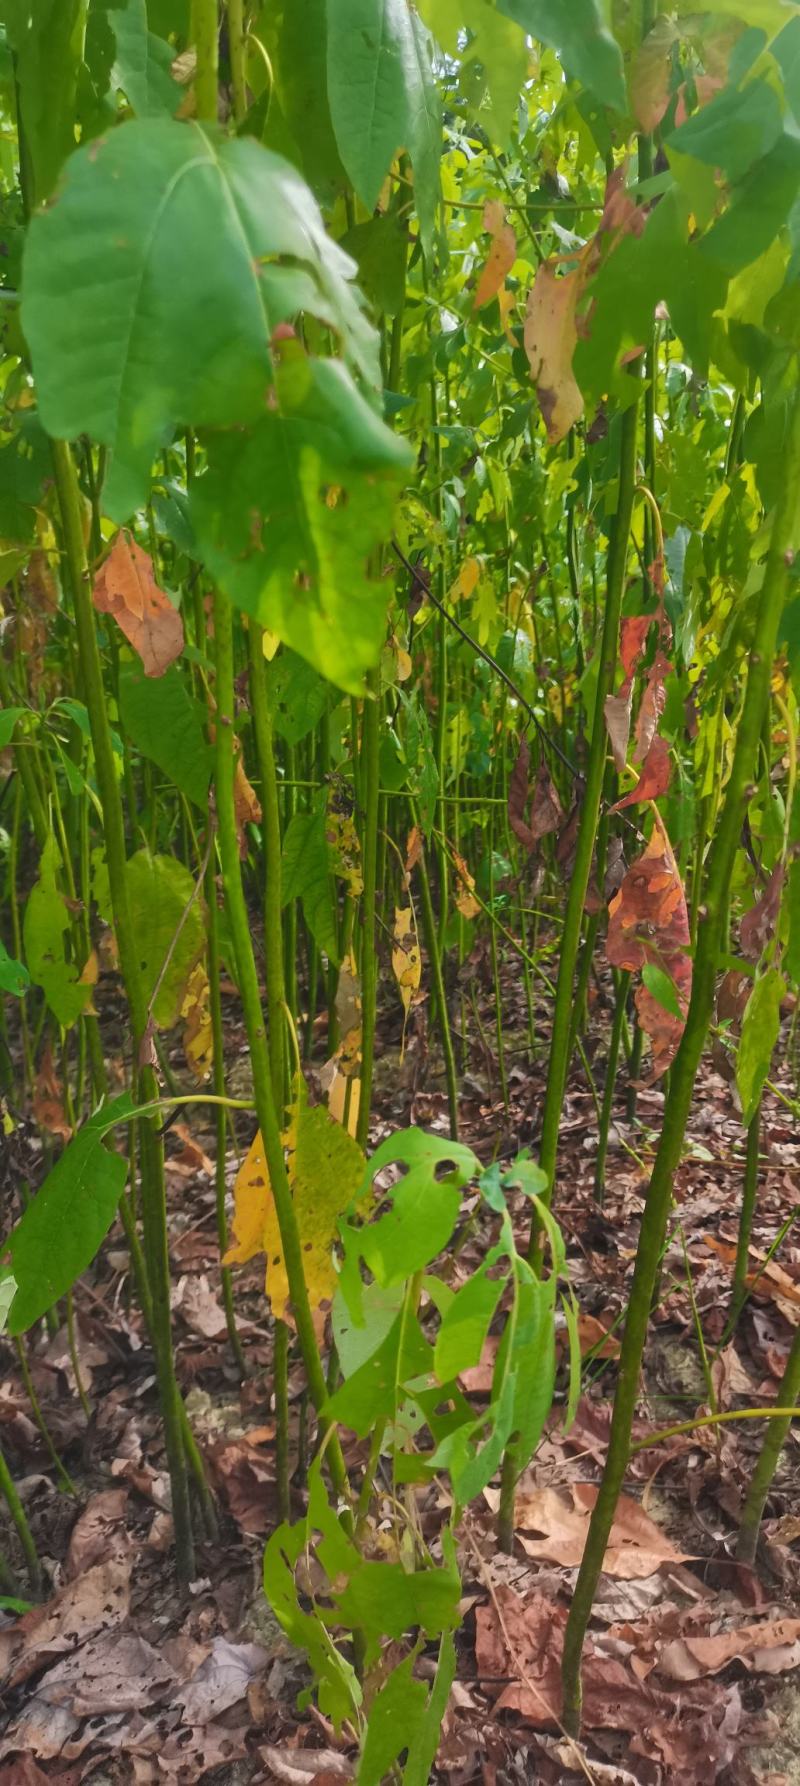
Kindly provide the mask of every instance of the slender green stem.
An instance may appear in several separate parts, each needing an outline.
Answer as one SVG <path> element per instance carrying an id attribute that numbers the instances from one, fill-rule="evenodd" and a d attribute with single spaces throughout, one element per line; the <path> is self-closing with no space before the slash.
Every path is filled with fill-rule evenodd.
<path id="1" fill-rule="evenodd" d="M 778 1400 L 781 1407 L 791 1411 L 781 1417 L 770 1419 L 759 1456 L 749 1485 L 741 1518 L 736 1549 L 737 1560 L 752 1563 L 755 1557 L 762 1516 L 783 1447 L 789 1432 L 800 1392 L 800 1329 L 796 1329 L 781 1381 Z"/>
<path id="2" fill-rule="evenodd" d="M 124 825 L 91 599 L 90 574 L 84 547 L 82 510 L 75 468 L 69 445 L 55 440 L 51 444 L 63 536 L 64 557 L 72 598 L 81 670 L 89 719 L 102 813 L 110 896 L 121 969 L 132 1024 L 134 1060 L 138 1060 L 148 1021 L 147 995 L 142 976 L 129 898 Z M 182 1580 L 191 1579 L 194 1567 L 189 1499 L 171 1335 L 170 1288 L 163 1145 L 149 1120 L 141 1122 L 140 1149 L 142 1205 L 146 1257 L 153 1312 L 152 1333 L 171 1486 L 177 1569 Z M 158 1097 L 158 1083 L 151 1067 L 143 1067 L 138 1074 L 139 1096 L 146 1102 Z"/>
<path id="3" fill-rule="evenodd" d="M 378 964 L 376 949 L 376 905 L 380 762 L 380 676 L 378 670 L 371 670 L 367 680 L 368 692 L 363 711 L 361 756 L 362 760 L 361 781 L 365 804 L 362 850 L 363 889 L 359 904 L 360 970 L 362 997 L 362 1047 L 361 1080 L 356 1135 L 359 1145 L 367 1148 L 372 1092 L 377 1005 Z"/>
<path id="4" fill-rule="evenodd" d="M 605 699 L 612 689 L 617 658 L 620 615 L 625 582 L 628 544 L 635 489 L 638 403 L 634 401 L 622 416 L 617 510 L 608 555 L 607 594 L 590 749 L 578 837 L 562 933 L 542 1127 L 540 1164 L 547 1177 L 546 1201 L 552 1198 L 557 1160 L 559 1132 L 566 1081 L 575 973 L 584 909 L 594 851 L 606 759 Z M 539 1247 L 536 1223 L 531 1238 L 531 1258 L 535 1258 Z"/>
<path id="5" fill-rule="evenodd" d="M 236 124 L 242 123 L 247 111 L 246 58 L 243 0 L 226 0 L 228 35 L 228 45 L 233 101 L 233 114 Z"/>
<path id="6" fill-rule="evenodd" d="M 35 1543 L 27 1517 L 2 1450 L 0 1448 L 0 1492 L 5 1500 L 24 1553 L 31 1588 L 35 1596 L 39 1596 L 42 1589 L 42 1571 Z"/>
<path id="7" fill-rule="evenodd" d="M 709 857 L 704 902 L 700 909 L 691 999 L 682 1041 L 673 1066 L 659 1144 L 646 1200 L 621 1351 L 618 1382 L 605 1467 L 572 1600 L 565 1638 L 562 1672 L 565 1723 L 574 1733 L 580 1725 L 580 1661 L 586 1629 L 618 1498 L 626 1470 L 653 1291 L 696 1075 L 712 1013 L 721 924 L 727 907 L 729 885 L 769 693 L 771 669 L 793 552 L 800 473 L 800 392 L 795 399 L 759 605 L 732 765 Z"/>
<path id="8" fill-rule="evenodd" d="M 757 1201 L 761 1134 L 762 1103 L 760 1098 L 757 1108 L 748 1126 L 742 1201 L 740 1210 L 737 1241 L 737 1249 L 732 1284 L 731 1307 L 728 1322 L 728 1332 L 733 1333 L 747 1297 L 747 1277 L 749 1269 L 749 1248 Z"/>
<path id="9" fill-rule="evenodd" d="M 293 1312 L 310 1391 L 324 1435 L 331 1426 L 324 1413 L 327 1394 L 323 1368 L 315 1335 L 303 1266 L 301 1239 L 286 1170 L 278 1113 L 276 1105 L 248 913 L 242 883 L 234 800 L 234 671 L 232 615 L 229 601 L 217 590 L 214 600 L 216 667 L 216 798 L 223 883 L 251 1058 L 256 1108 L 280 1233 Z M 328 1463 L 337 1493 L 347 1494 L 347 1477 L 338 1437 L 334 1431 L 326 1444 Z"/>
<path id="10" fill-rule="evenodd" d="M 215 123 L 218 113 L 218 47 L 219 25 L 217 0 L 191 0 L 191 33 L 196 55 L 196 65 L 194 81 L 196 112 L 199 119 Z"/>

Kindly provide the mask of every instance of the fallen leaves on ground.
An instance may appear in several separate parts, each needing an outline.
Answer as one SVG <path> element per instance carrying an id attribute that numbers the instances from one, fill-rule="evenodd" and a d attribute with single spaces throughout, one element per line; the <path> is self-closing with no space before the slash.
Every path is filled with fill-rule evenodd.
<path id="1" fill-rule="evenodd" d="M 571 1568 L 580 1565 L 588 1531 L 590 1515 L 597 1497 L 597 1488 L 592 1484 L 576 1482 L 570 1485 L 570 1499 L 551 1487 L 518 1492 L 515 1503 L 515 1526 L 521 1546 L 529 1556 Z M 622 1494 L 618 1503 L 603 1564 L 604 1573 L 624 1579 L 652 1576 L 663 1564 L 678 1564 L 686 1560 L 686 1553 L 677 1550 L 636 1501 Z"/>

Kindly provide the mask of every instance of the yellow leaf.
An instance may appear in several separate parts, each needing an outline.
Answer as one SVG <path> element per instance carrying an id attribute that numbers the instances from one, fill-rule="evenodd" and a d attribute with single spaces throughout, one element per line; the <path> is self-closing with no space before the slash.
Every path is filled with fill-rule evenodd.
<path id="1" fill-rule="evenodd" d="M 393 935 L 392 968 L 396 978 L 404 1010 L 403 1034 L 401 1041 L 401 1060 L 404 1052 L 406 1023 L 414 992 L 418 990 L 421 979 L 421 956 L 413 910 L 410 906 L 395 908 L 395 922 Z"/>
<path id="2" fill-rule="evenodd" d="M 468 598 L 474 591 L 479 581 L 481 570 L 480 561 L 475 557 L 471 556 L 465 559 L 449 591 L 449 600 L 456 601 Z"/>
<path id="3" fill-rule="evenodd" d="M 514 231 L 506 220 L 504 208 L 501 201 L 491 200 L 485 204 L 483 219 L 484 229 L 491 234 L 492 244 L 473 295 L 473 309 L 477 310 L 497 295 L 516 259 L 517 247 Z"/>
<path id="4" fill-rule="evenodd" d="M 266 628 L 262 629 L 262 648 L 265 659 L 269 662 L 274 658 L 280 643 L 280 636 Z"/>
<path id="5" fill-rule="evenodd" d="M 205 967 L 202 962 L 198 962 L 189 976 L 181 1009 L 181 1015 L 185 1024 L 183 1041 L 187 1062 L 196 1080 L 200 1082 L 207 1078 L 211 1069 L 213 1053 L 213 1039 L 210 1006 L 210 988 Z"/>
<path id="6" fill-rule="evenodd" d="M 353 1201 L 364 1178 L 365 1160 L 361 1149 L 322 1106 L 308 1107 L 305 1082 L 295 1081 L 295 1099 L 283 1139 L 287 1154 L 287 1169 L 300 1236 L 305 1278 L 312 1311 L 321 1316 L 331 1301 L 336 1284 L 333 1250 L 339 1219 Z M 261 1251 L 267 1252 L 266 1286 L 275 1318 L 293 1324 L 280 1231 L 260 1135 L 257 1135 L 234 1185 L 235 1212 L 233 1226 L 237 1244 L 226 1253 L 224 1263 L 243 1262 Z"/>
<path id="7" fill-rule="evenodd" d="M 454 851 L 453 859 L 456 872 L 455 903 L 458 910 L 466 920 L 470 920 L 476 916 L 480 910 L 480 905 L 474 894 L 475 882 L 463 858 Z"/>

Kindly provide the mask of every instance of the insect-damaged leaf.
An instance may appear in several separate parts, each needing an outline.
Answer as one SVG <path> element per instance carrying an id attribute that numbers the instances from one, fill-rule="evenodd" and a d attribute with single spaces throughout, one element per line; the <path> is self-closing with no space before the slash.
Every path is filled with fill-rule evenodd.
<path id="1" fill-rule="evenodd" d="M 473 297 L 473 309 L 478 309 L 490 301 L 498 293 L 513 265 L 517 254 L 516 238 L 512 226 L 506 221 L 505 210 L 500 200 L 488 200 L 484 208 L 483 219 L 484 229 L 490 233 L 492 241 L 488 257 L 482 269 Z"/>
<path id="2" fill-rule="evenodd" d="M 339 1218 L 354 1200 L 364 1178 L 365 1160 L 359 1146 L 322 1106 L 309 1107 L 305 1082 L 295 1081 L 295 1098 L 283 1140 L 287 1155 L 287 1169 L 303 1251 L 304 1273 L 312 1309 L 316 1314 L 331 1301 L 337 1280 L 332 1254 Z M 266 1288 L 275 1318 L 292 1323 L 290 1295 L 278 1222 L 261 1136 L 258 1132 L 234 1184 L 235 1211 L 233 1225 L 235 1244 L 226 1253 L 224 1263 L 242 1263 L 263 1251 L 267 1255 Z"/>
<path id="3" fill-rule="evenodd" d="M 685 895 L 673 852 L 660 816 L 656 812 L 652 836 L 643 854 L 628 870 L 620 888 L 609 904 L 609 922 L 606 949 L 610 964 L 635 972 L 649 962 L 662 970 L 674 984 L 684 1018 L 680 1019 L 666 1009 L 644 983 L 637 991 L 636 1002 L 640 1023 L 650 1038 L 655 1078 L 671 1064 L 681 1038 L 691 989 L 692 968 L 688 950 L 690 935 Z"/>
<path id="4" fill-rule="evenodd" d="M 156 583 L 151 558 L 125 530 L 121 530 L 94 581 L 93 600 L 98 612 L 109 614 L 116 620 L 125 636 L 141 658 L 145 674 L 151 677 L 161 676 L 184 649 L 184 632 L 180 614 Z"/>

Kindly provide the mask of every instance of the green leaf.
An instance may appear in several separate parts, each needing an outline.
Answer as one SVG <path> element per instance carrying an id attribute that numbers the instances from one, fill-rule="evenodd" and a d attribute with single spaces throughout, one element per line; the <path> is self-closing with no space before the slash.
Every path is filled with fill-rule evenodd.
<path id="1" fill-rule="evenodd" d="M 274 730 L 290 744 L 296 744 L 315 728 L 327 708 L 328 692 L 326 684 L 313 667 L 293 651 L 286 649 L 268 666 L 267 675 Z"/>
<path id="2" fill-rule="evenodd" d="M 416 1735 L 422 1723 L 428 1701 L 428 1691 L 423 1681 L 414 1679 L 415 1654 L 411 1654 L 394 1667 L 371 1702 L 356 1779 L 357 1786 L 378 1786 L 388 1776 L 393 1774 L 394 1764 Z"/>
<path id="3" fill-rule="evenodd" d="M 341 247 L 357 263 L 359 284 L 376 311 L 394 317 L 401 312 L 404 305 L 407 250 L 407 235 L 398 219 L 390 212 L 353 226 L 341 240 Z"/>
<path id="4" fill-rule="evenodd" d="M 2 0 L 0 11 L 16 61 L 16 75 L 19 87 L 21 119 L 33 175 L 33 201 L 39 205 L 51 194 L 64 161 L 75 148 L 74 120 L 85 23 L 85 0 Z"/>
<path id="5" fill-rule="evenodd" d="M 795 855 L 790 867 L 786 902 L 789 913 L 789 930 L 785 958 L 786 971 L 794 985 L 800 985 L 800 855 Z"/>
<path id="6" fill-rule="evenodd" d="M 12 740 L 17 721 L 26 714 L 28 710 L 20 706 L 13 706 L 0 709 L 0 748 L 5 748 Z"/>
<path id="7" fill-rule="evenodd" d="M 340 1290 L 335 1295 L 332 1310 L 332 1327 L 342 1375 L 345 1381 L 382 1347 L 399 1314 L 405 1297 L 405 1287 L 401 1284 L 386 1287 L 374 1283 L 363 1286 L 362 1317 L 360 1324 L 354 1321 Z"/>
<path id="8" fill-rule="evenodd" d="M 22 997 L 30 982 L 30 978 L 27 970 L 24 965 L 12 958 L 8 953 L 2 941 L 0 941 L 0 991 L 10 994 L 17 997 Z"/>
<path id="9" fill-rule="evenodd" d="M 6 1331 L 9 1313 L 17 1291 L 18 1286 L 16 1280 L 10 1272 L 3 1271 L 0 1277 L 0 1334 Z"/>
<path id="10" fill-rule="evenodd" d="M 40 863 L 40 877 L 28 895 L 23 922 L 23 936 L 27 966 L 31 979 L 42 988 L 49 1007 L 63 1028 L 70 1028 L 91 999 L 91 985 L 80 983 L 76 965 L 65 956 L 64 937 L 71 927 L 71 922 L 63 897 L 57 887 L 56 875 L 61 859 L 52 834 L 44 848 Z"/>
<path id="11" fill-rule="evenodd" d="M 667 138 L 666 148 L 722 169 L 732 183 L 740 180 L 752 165 L 766 155 L 774 146 L 783 130 L 780 101 L 774 87 L 763 78 L 746 82 L 742 88 L 728 87 L 716 95 Z"/>
<path id="12" fill-rule="evenodd" d="M 489 1277 L 489 1270 L 496 1266 L 499 1249 L 493 1249 L 486 1261 L 466 1282 L 456 1294 L 442 1320 L 436 1339 L 434 1355 L 434 1368 L 440 1383 L 445 1383 L 479 1362 L 487 1334 L 508 1279 L 501 1276 Z"/>
<path id="13" fill-rule="evenodd" d="M 800 188 L 800 143 L 794 135 L 784 132 L 768 155 L 752 167 L 732 196 L 728 207 L 697 244 L 697 253 L 722 268 L 730 275 L 753 263 L 770 248 L 791 210 Z"/>
<path id="14" fill-rule="evenodd" d="M 426 23 L 447 53 L 459 59 L 462 88 L 466 88 L 469 103 L 479 112 L 481 123 L 487 124 L 492 138 L 505 148 L 510 147 L 510 133 L 527 75 L 529 58 L 525 34 L 518 21 L 493 5 L 493 0 L 421 0 L 418 10 Z"/>
<path id="15" fill-rule="evenodd" d="M 406 1571 L 401 1564 L 366 1561 L 352 1576 L 341 1594 L 337 1594 L 336 1619 L 347 1627 L 398 1639 L 411 1629 L 419 1627 L 429 1636 L 437 1636 L 443 1631 L 456 1629 L 459 1621 L 460 1580 L 456 1568 L 435 1568 Z"/>
<path id="16" fill-rule="evenodd" d="M 178 1020 L 189 974 L 202 954 L 205 944 L 204 904 L 202 898 L 195 899 L 187 911 L 196 886 L 190 871 L 174 857 L 153 854 L 143 848 L 127 861 L 126 870 L 131 917 L 145 996 L 149 1004 L 181 921 L 186 915 L 153 1007 L 154 1020 L 161 1027 L 170 1029 Z"/>
<path id="17" fill-rule="evenodd" d="M 442 149 L 441 106 L 431 70 L 430 37 L 408 0 L 328 0 L 328 93 L 333 124 L 341 159 L 354 187 L 368 210 L 373 210 L 396 151 L 405 148 L 411 156 L 417 209 L 424 243 L 431 243 L 439 188 L 439 161 Z"/>
<path id="18" fill-rule="evenodd" d="M 369 558 L 389 533 L 401 478 L 409 463 L 408 448 L 383 425 L 361 396 L 341 362 L 307 360 L 301 354 L 279 368 L 276 387 L 277 403 L 249 433 L 232 432 L 209 441 L 209 469 L 193 486 L 191 507 L 201 555 L 211 574 L 235 604 L 244 608 L 330 679 L 351 692 L 361 691 L 363 671 L 377 660 L 384 639 L 387 583 L 369 574 Z"/>
<path id="19" fill-rule="evenodd" d="M 287 905 L 291 900 L 299 898 L 302 902 L 304 918 L 317 943 L 333 964 L 338 965 L 339 957 L 324 809 L 293 814 L 283 840 L 282 863 L 282 905 Z"/>
<path id="20" fill-rule="evenodd" d="M 175 53 L 171 46 L 149 29 L 146 0 L 126 0 L 126 4 L 111 6 L 108 17 L 116 40 L 116 57 L 111 73 L 111 84 L 123 92 L 134 112 L 140 117 L 174 115 L 182 96 L 182 90 L 170 75 Z"/>
<path id="21" fill-rule="evenodd" d="M 605 105 L 623 113 L 626 109 L 626 92 L 622 57 L 619 47 L 603 21 L 603 8 L 595 0 L 528 0 L 498 0 L 498 10 L 517 23 L 539 41 L 556 50 L 567 70 Z"/>
<path id="22" fill-rule="evenodd" d="M 678 1019 L 682 1024 L 685 1020 L 686 1013 L 680 1003 L 674 981 L 666 972 L 654 963 L 646 962 L 642 969 L 642 980 L 648 991 L 662 1008 Z"/>
<path id="23" fill-rule="evenodd" d="M 275 327 L 303 310 L 336 332 L 355 370 L 371 387 L 379 384 L 377 340 L 350 280 L 356 268 L 326 234 L 317 205 L 295 169 L 248 137 L 228 139 L 216 128 L 151 118 L 129 122 L 72 156 L 57 205 L 32 219 L 24 259 L 22 322 L 32 355 L 42 419 L 48 432 L 62 439 L 85 433 L 113 451 L 103 510 L 123 522 L 145 498 L 153 455 L 178 426 L 219 427 L 255 421 L 264 414 L 265 395 L 272 382 L 271 336 Z"/>
<path id="24" fill-rule="evenodd" d="M 457 1658 L 455 1645 L 451 1632 L 445 1632 L 441 1638 L 436 1674 L 424 1712 L 408 1742 L 408 1755 L 402 1777 L 402 1786 L 428 1786 L 440 1740 L 446 1710 L 457 1667 Z"/>
<path id="25" fill-rule="evenodd" d="M 0 1250 L 18 1284 L 7 1328 L 12 1336 L 26 1331 L 72 1286 L 92 1261 L 112 1222 L 128 1172 L 128 1158 L 109 1151 L 102 1142 L 109 1129 L 132 1114 L 136 1106 L 129 1094 L 124 1094 L 95 1113 L 68 1146 Z"/>
<path id="26" fill-rule="evenodd" d="M 188 693 L 181 671 L 173 665 L 156 681 L 144 675 L 139 659 L 121 664 L 119 684 L 120 719 L 130 741 L 147 759 L 153 762 L 199 807 L 206 808 L 209 781 L 214 758 L 213 748 L 207 743 L 201 719 L 202 708 Z"/>
<path id="27" fill-rule="evenodd" d="M 754 1116 L 767 1077 L 773 1052 L 780 1030 L 780 1006 L 786 990 L 784 977 L 776 967 L 769 967 L 756 981 L 745 1008 L 736 1062 L 736 1081 L 742 1108 L 742 1122 L 747 1127 Z"/>
<path id="28" fill-rule="evenodd" d="M 390 1164 L 405 1166 L 405 1173 L 382 1194 L 386 1210 L 361 1228 L 343 1224 L 342 1236 L 351 1261 L 361 1256 L 378 1282 L 385 1286 L 401 1282 L 427 1265 L 448 1242 L 457 1218 L 462 1190 L 479 1169 L 471 1149 L 415 1128 L 390 1135 L 368 1160 L 366 1189 L 384 1167 Z M 342 1275 L 342 1288 L 352 1312 L 358 1318 L 358 1294 L 353 1295 L 353 1271 Z"/>
<path id="29" fill-rule="evenodd" d="M 258 31 L 271 57 L 275 79 L 263 141 L 293 162 L 298 167 L 321 202 L 332 204 L 348 183 L 340 160 L 330 114 L 327 91 L 326 0 L 304 0 L 301 7 L 293 0 L 271 0 L 269 10 L 262 8 Z"/>

